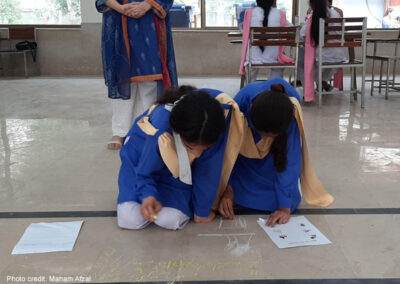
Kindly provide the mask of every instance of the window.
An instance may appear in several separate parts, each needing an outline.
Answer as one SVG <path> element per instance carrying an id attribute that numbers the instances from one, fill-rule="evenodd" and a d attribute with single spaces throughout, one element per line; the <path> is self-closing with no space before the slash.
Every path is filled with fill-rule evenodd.
<path id="1" fill-rule="evenodd" d="M 1 0 L 0 13 L 0 24 L 24 24 L 61 25 L 77 25 L 81 24 L 80 0 L 5 0 Z"/>
<path id="2" fill-rule="evenodd" d="M 179 28 L 201 28 L 201 0 L 175 0 L 170 12 L 171 23 L 172 27 Z"/>
<path id="3" fill-rule="evenodd" d="M 172 9 L 170 10 L 170 14 L 172 27 L 179 28 L 227 28 L 240 27 L 244 17 L 244 13 L 247 8 L 256 6 L 256 1 L 236 0 L 175 0 Z M 277 8 L 286 11 L 286 14 L 289 21 L 292 21 L 293 12 L 293 0 L 277 0 Z"/>
<path id="4" fill-rule="evenodd" d="M 400 28 L 400 1 L 396 0 L 366 0 L 365 2 L 359 3 L 358 1 L 338 0 L 333 0 L 333 5 L 343 10 L 345 17 L 368 17 L 368 28 Z"/>
<path id="5" fill-rule="evenodd" d="M 254 7 L 256 6 L 256 1 L 230 0 L 206 0 L 206 27 L 236 27 L 240 26 L 243 21 L 244 13 L 247 8 Z M 287 17 L 290 22 L 292 18 L 292 12 L 293 0 L 277 0 L 277 8 L 286 11 Z"/>

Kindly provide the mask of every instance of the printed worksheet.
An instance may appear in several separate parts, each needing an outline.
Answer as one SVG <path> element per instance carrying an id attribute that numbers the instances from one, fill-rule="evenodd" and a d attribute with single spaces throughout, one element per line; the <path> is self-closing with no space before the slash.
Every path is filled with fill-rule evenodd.
<path id="1" fill-rule="evenodd" d="M 74 221 L 72 222 L 32 223 L 28 227 L 21 238 L 12 251 L 12 255 L 25 254 L 55 252 L 66 251 L 72 251 L 84 221 Z"/>
<path id="2" fill-rule="evenodd" d="M 275 244 L 280 248 L 287 248 L 303 246 L 310 246 L 331 244 L 331 242 L 313 225 L 303 216 L 295 216 L 290 218 L 289 222 L 285 224 L 277 224 L 272 227 L 266 227 L 266 219 L 259 218 L 258 223 L 268 235 Z"/>

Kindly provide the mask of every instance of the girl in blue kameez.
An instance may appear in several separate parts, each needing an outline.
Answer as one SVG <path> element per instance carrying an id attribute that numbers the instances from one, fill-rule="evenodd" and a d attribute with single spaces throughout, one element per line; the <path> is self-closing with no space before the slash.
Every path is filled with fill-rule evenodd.
<path id="1" fill-rule="evenodd" d="M 241 152 L 237 160 L 229 182 L 229 185 L 220 203 L 219 210 L 222 215 L 229 218 L 234 218 L 233 203 L 245 207 L 265 211 L 273 212 L 268 220 L 267 225 L 272 226 L 276 223 L 284 224 L 288 221 L 291 213 L 296 209 L 302 199 L 299 187 L 299 182 L 301 167 L 301 142 L 299 128 L 294 115 L 294 106 L 289 97 L 294 97 L 300 102 L 299 95 L 293 87 L 281 78 L 277 78 L 264 82 L 259 82 L 248 84 L 234 98 L 247 120 L 252 142 L 257 145 L 257 155 L 253 156 L 249 154 L 250 144 L 245 142 L 243 146 L 245 153 Z"/>
<path id="2" fill-rule="evenodd" d="M 108 88 L 108 96 L 112 101 L 112 128 L 113 136 L 108 144 L 108 149 L 120 149 L 124 138 L 131 127 L 134 119 L 151 106 L 162 93 L 163 89 L 173 86 L 177 86 L 177 77 L 172 36 L 168 12 L 174 0 L 96 0 L 96 9 L 103 14 L 102 47 L 103 68 L 105 81 Z"/>
<path id="3" fill-rule="evenodd" d="M 161 227 L 174 230 L 183 228 L 191 217 L 197 222 L 210 222 L 216 216 L 212 209 L 220 184 L 224 158 L 227 146 L 228 134 L 226 127 L 230 124 L 232 108 L 216 100 L 223 92 L 210 89 L 195 90 L 191 87 L 184 86 L 168 90 L 158 104 L 153 106 L 136 120 L 134 125 L 128 134 L 120 155 L 122 163 L 119 176 L 118 219 L 118 224 L 121 228 L 130 229 L 142 229 L 152 222 Z"/>

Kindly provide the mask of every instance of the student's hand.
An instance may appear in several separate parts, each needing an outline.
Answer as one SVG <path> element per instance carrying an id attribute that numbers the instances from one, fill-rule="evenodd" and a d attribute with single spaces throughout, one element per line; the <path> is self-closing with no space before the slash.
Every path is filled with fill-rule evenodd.
<path id="1" fill-rule="evenodd" d="M 276 223 L 280 224 L 284 224 L 288 222 L 290 218 L 290 208 L 279 208 L 278 210 L 271 214 L 267 221 L 266 225 L 270 227 L 273 227 Z"/>
<path id="2" fill-rule="evenodd" d="M 134 2 L 130 4 L 128 11 L 128 16 L 134 18 L 140 18 L 146 14 L 152 7 L 150 4 L 144 1 L 142 2 Z"/>
<path id="3" fill-rule="evenodd" d="M 195 223 L 208 223 L 212 221 L 214 220 L 212 219 L 214 219 L 216 215 L 214 211 L 211 211 L 209 216 L 207 217 L 199 217 L 196 215 L 194 215 L 194 219 Z"/>
<path id="4" fill-rule="evenodd" d="M 228 185 L 226 190 L 221 199 L 219 205 L 219 212 L 222 216 L 226 218 L 233 219 L 235 218 L 233 207 L 233 203 L 234 197 L 232 186 Z"/>
<path id="5" fill-rule="evenodd" d="M 161 203 L 155 198 L 152 196 L 146 197 L 148 198 L 143 199 L 141 207 L 141 213 L 144 219 L 148 220 L 146 221 L 154 222 L 156 218 L 154 217 L 157 216 L 158 212 L 161 211 L 162 207 Z"/>

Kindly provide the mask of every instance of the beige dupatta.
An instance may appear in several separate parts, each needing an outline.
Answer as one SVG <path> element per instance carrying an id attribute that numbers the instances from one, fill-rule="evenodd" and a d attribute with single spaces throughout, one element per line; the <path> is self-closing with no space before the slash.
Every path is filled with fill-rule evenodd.
<path id="1" fill-rule="evenodd" d="M 300 104 L 296 98 L 290 97 L 291 100 L 295 107 L 294 115 L 296 119 L 299 128 L 302 144 L 302 152 L 301 175 L 300 179 L 303 198 L 308 204 L 318 206 L 325 207 L 331 204 L 335 199 L 328 193 L 318 178 L 313 168 L 309 155 L 307 143 L 304 129 L 302 111 Z M 255 144 L 251 129 L 247 127 L 243 145 L 240 154 L 248 158 L 264 159 L 269 152 L 274 139 L 275 138 L 263 138 L 256 144 Z"/>

